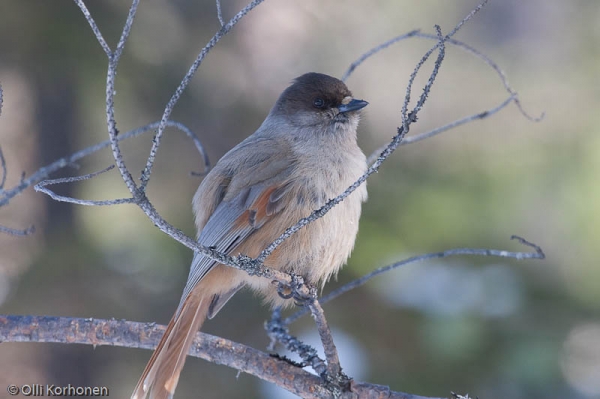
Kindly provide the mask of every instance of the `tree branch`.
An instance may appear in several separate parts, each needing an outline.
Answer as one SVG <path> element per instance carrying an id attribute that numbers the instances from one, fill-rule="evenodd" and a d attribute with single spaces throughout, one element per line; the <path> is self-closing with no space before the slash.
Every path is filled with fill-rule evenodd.
<path id="1" fill-rule="evenodd" d="M 115 205 L 134 202 L 134 198 L 125 198 L 110 200 L 85 200 L 69 197 L 59 195 L 46 187 L 46 186 L 55 184 L 66 183 L 70 183 L 84 180 L 88 180 L 96 176 L 106 172 L 114 168 L 114 164 L 100 171 L 76 177 L 71 177 L 47 180 L 39 183 L 33 188 L 37 191 L 42 192 L 48 195 L 53 199 L 60 202 L 67 202 L 80 205 L 93 206 L 104 206 Z"/>
<path id="2" fill-rule="evenodd" d="M 110 48 L 104 38 L 86 6 L 85 5 L 82 0 L 74 0 L 77 5 L 81 9 L 93 32 L 101 46 L 104 51 L 109 58 L 112 57 L 112 52 Z"/>
<path id="3" fill-rule="evenodd" d="M 16 236 L 22 236 L 22 237 L 30 235 L 34 233 L 35 231 L 35 226 L 33 225 L 25 229 L 16 229 L 3 226 L 0 225 L 0 232 L 5 233 L 9 235 Z"/>
<path id="4" fill-rule="evenodd" d="M 379 275 L 409 264 L 426 261 L 432 259 L 466 255 L 475 256 L 490 256 L 507 258 L 511 258 L 519 260 L 530 259 L 545 259 L 545 255 L 541 247 L 517 235 L 513 235 L 509 239 L 516 240 L 520 243 L 533 249 L 536 252 L 511 252 L 504 250 L 469 248 L 457 248 L 439 252 L 425 254 L 412 257 L 377 269 L 357 279 L 350 282 L 321 298 L 320 303 L 326 303 L 338 297 L 347 292 L 365 284 L 366 282 Z M 283 325 L 289 325 L 307 313 L 307 309 L 302 309 L 284 320 Z"/>
<path id="5" fill-rule="evenodd" d="M 544 119 L 545 113 L 543 112 L 537 117 L 531 116 L 523 107 L 518 97 L 518 93 L 511 87 L 503 70 L 490 58 L 478 50 L 465 43 L 452 38 L 448 38 L 447 42 L 456 46 L 480 59 L 494 70 L 498 75 L 508 93 L 515 98 L 515 102 L 521 114 L 527 119 L 534 122 L 538 122 Z M 417 37 L 437 40 L 437 36 L 418 32 L 413 36 Z"/>
<path id="6" fill-rule="evenodd" d="M 444 132 L 473 121 L 488 118 L 501 110 L 507 106 L 517 98 L 511 95 L 499 105 L 497 107 L 480 112 L 476 114 L 470 115 L 424 133 L 412 136 L 406 136 L 400 144 L 400 146 L 414 143 L 437 135 Z M 368 159 L 368 163 L 374 162 L 379 154 L 388 146 L 386 144 L 372 152 Z"/>
<path id="7" fill-rule="evenodd" d="M 218 19 L 222 27 L 225 25 L 224 19 L 223 18 L 221 4 L 220 0 L 216 0 L 216 4 L 217 14 Z"/>
<path id="8" fill-rule="evenodd" d="M 22 192 L 29 187 L 38 183 L 46 179 L 53 173 L 68 166 L 74 165 L 78 161 L 111 145 L 110 139 L 74 153 L 68 156 L 59 159 L 37 170 L 26 179 L 22 178 L 19 184 L 8 190 L 0 190 L 0 207 L 8 204 L 10 200 Z M 185 133 L 192 139 L 197 149 L 203 158 L 205 169 L 203 173 L 194 172 L 194 174 L 206 174 L 210 168 L 210 163 L 205 150 L 196 134 L 191 131 L 188 127 L 179 122 L 173 121 L 169 121 L 168 126 L 177 128 Z M 144 126 L 140 127 L 118 136 L 118 142 L 126 139 L 136 137 L 146 132 L 157 128 L 160 122 L 155 122 Z"/>
<path id="9" fill-rule="evenodd" d="M 154 350 L 164 332 L 165 326 L 148 323 L 142 323 L 119 320 L 84 319 L 80 318 L 37 316 L 0 315 L 0 342 L 31 342 L 56 343 L 127 347 Z M 323 381 L 318 377 L 289 362 L 241 344 L 203 333 L 198 333 L 189 354 L 190 356 L 202 358 L 213 363 L 231 367 L 277 385 L 295 394 L 308 399 L 332 399 L 336 397 L 324 385 Z M 407 399 L 441 399 L 439 398 L 425 398 L 420 396 L 391 391 L 388 387 L 364 383 L 353 383 L 351 392 L 344 393 L 338 398 L 345 399 L 372 398 Z"/>
<path id="10" fill-rule="evenodd" d="M 153 140 L 153 144 L 149 154 L 146 166 L 142 173 L 140 186 L 140 190 L 144 191 L 149 181 L 151 172 L 161 140 L 166 123 L 175 105 L 179 99 L 203 60 L 209 52 L 220 40 L 224 36 L 247 14 L 265 0 L 254 0 L 239 12 L 225 25 L 221 28 L 205 46 L 201 51 L 169 101 L 163 113 L 158 131 Z M 216 2 L 219 8 L 220 3 Z"/>

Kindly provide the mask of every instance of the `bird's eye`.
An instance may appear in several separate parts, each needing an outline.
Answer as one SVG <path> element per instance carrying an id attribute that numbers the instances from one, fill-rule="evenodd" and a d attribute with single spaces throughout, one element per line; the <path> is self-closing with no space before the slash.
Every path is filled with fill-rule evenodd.
<path id="1" fill-rule="evenodd" d="M 317 108 L 322 108 L 325 104 L 324 100 L 320 98 L 316 98 L 313 102 L 313 105 Z"/>

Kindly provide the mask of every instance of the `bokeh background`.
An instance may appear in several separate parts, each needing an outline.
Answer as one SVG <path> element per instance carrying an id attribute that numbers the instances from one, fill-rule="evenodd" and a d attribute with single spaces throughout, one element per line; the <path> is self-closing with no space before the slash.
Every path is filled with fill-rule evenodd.
<path id="1" fill-rule="evenodd" d="M 540 124 L 529 121 L 512 105 L 492 117 L 399 149 L 368 183 L 370 193 L 353 257 L 326 292 L 378 267 L 412 255 L 458 247 L 527 250 L 508 238 L 517 233 L 540 245 L 547 253 L 546 261 L 518 261 L 487 257 L 458 257 L 411 265 L 378 278 L 325 306 L 346 369 L 354 378 L 421 395 L 448 396 L 450 390 L 487 398 L 600 398 L 600 272 L 597 250 L 600 239 L 600 23 L 600 2 L 581 0 L 494 0 L 456 36 L 493 58 L 503 69 L 530 114 L 547 114 Z M 110 318 L 166 323 L 177 306 L 192 253 L 157 230 L 135 206 L 85 207 L 55 202 L 30 188 L 0 210 L 0 224 L 12 227 L 37 226 L 35 235 L 24 238 L 0 234 L 0 313 Z M 213 162 L 258 127 L 279 93 L 294 77 L 311 70 L 341 76 L 350 63 L 370 48 L 394 36 L 419 27 L 430 33 L 438 23 L 446 33 L 476 5 L 476 1 L 406 0 L 369 1 L 267 0 L 237 25 L 209 54 L 172 115 L 198 133 Z M 107 139 L 104 109 L 106 58 L 79 9 L 71 2 L 3 0 L 0 6 L 0 79 L 5 95 L 0 123 L 0 143 L 8 164 L 8 189 L 22 177 L 60 157 Z M 116 117 L 121 132 L 161 119 L 162 110 L 197 53 L 219 27 L 214 1 L 171 1 L 143 0 L 117 75 Z M 7 384 L 97 385 L 110 387 L 111 397 L 128 397 L 150 355 L 150 351 L 73 345 L 1 343 L 0 352 L 0 398 Z M 409 74 L 432 42 L 415 38 L 393 46 L 364 63 L 347 81 L 356 96 L 370 101 L 360 126 L 359 143 L 368 155 L 394 135 Z M 413 135 L 499 104 L 508 95 L 493 70 L 458 48 L 449 48 L 440 75 L 413 131 Z M 150 199 L 166 219 L 193 236 L 191 198 L 200 180 L 188 172 L 201 170 L 202 160 L 184 134 L 169 130 L 162 144 L 149 188 Z M 177 397 L 230 398 L 284 398 L 284 394 L 235 370 L 193 359 L 186 362 Z M 269 313 L 249 292 L 238 294 L 218 316 L 205 325 L 205 331 L 263 349 L 269 343 L 262 326 Z M 89 181 L 55 187 L 59 193 L 87 199 L 115 199 L 128 194 L 116 170 Z M 86 2 L 108 42 L 114 47 L 127 13 L 127 1 Z M 127 163 L 136 176 L 141 171 L 151 143 L 151 134 L 123 143 Z M 110 151 L 103 151 L 53 176 L 73 176 L 98 170 L 112 164 Z M 314 336 L 313 324 L 307 317 L 293 325 L 293 332 L 309 340 Z M 222 2 L 226 20 L 246 4 L 241 0 Z M 433 63 L 428 63 L 414 91 L 419 92 Z"/>

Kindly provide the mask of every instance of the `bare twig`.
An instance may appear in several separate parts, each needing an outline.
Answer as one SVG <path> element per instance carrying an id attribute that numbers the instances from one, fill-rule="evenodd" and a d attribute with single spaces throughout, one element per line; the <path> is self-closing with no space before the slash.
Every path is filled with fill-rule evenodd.
<path id="1" fill-rule="evenodd" d="M 121 35 L 115 51 L 111 58 L 115 64 L 115 68 L 118 61 L 119 61 L 130 33 L 137 10 L 139 4 L 139 0 L 133 0 Z"/>
<path id="2" fill-rule="evenodd" d="M 165 108 L 158 130 L 153 140 L 153 144 L 148 157 L 147 163 L 142 173 L 140 181 L 140 190 L 144 191 L 149 181 L 151 172 L 161 140 L 166 123 L 175 105 L 178 101 L 186 87 L 208 53 L 220 40 L 224 36 L 249 12 L 265 0 L 254 0 L 239 12 L 225 25 L 221 28 L 205 46 L 201 51 L 187 73 L 186 74 Z"/>
<path id="3" fill-rule="evenodd" d="M 507 258 L 511 258 L 519 260 L 530 259 L 545 259 L 545 255 L 542 249 L 537 245 L 519 236 L 513 235 L 510 240 L 516 240 L 521 244 L 532 248 L 536 252 L 512 252 L 503 250 L 468 248 L 457 248 L 439 252 L 425 254 L 412 257 L 377 269 L 333 291 L 320 299 L 320 303 L 326 303 L 353 289 L 363 285 L 373 278 L 379 275 L 406 265 L 427 260 L 447 257 L 452 256 L 472 255 L 477 256 L 490 256 Z M 295 321 L 308 312 L 306 309 L 302 309 L 284 320 L 284 325 L 287 325 Z"/>
<path id="4" fill-rule="evenodd" d="M 537 117 L 532 116 L 524 109 L 516 91 L 511 87 L 503 70 L 490 58 L 478 50 L 467 44 L 453 38 L 447 37 L 446 42 L 456 46 L 480 59 L 493 69 L 498 75 L 507 92 L 511 95 L 521 114 L 530 121 L 537 122 L 541 121 L 546 114 L 543 112 Z M 418 30 L 414 30 L 391 39 L 386 42 L 371 49 L 362 55 L 355 61 L 350 66 L 343 76 L 342 80 L 346 80 L 357 67 L 373 55 L 395 43 L 412 37 L 427 38 L 425 39 L 439 40 L 438 36 L 432 34 L 422 33 Z M 404 145 L 412 142 L 409 136 L 403 142 Z"/>
<path id="5" fill-rule="evenodd" d="M 321 376 L 326 375 L 327 370 L 327 366 L 323 359 L 319 358 L 317 351 L 313 347 L 302 342 L 297 338 L 291 335 L 287 327 L 282 322 L 280 308 L 273 311 L 270 321 L 265 323 L 265 328 L 271 341 L 268 348 L 271 352 L 275 350 L 276 343 L 281 343 L 290 351 L 297 354 L 302 360 L 301 367 L 311 366 L 316 373 Z"/>
<path id="6" fill-rule="evenodd" d="M 416 121 L 417 114 L 422 109 L 437 74 L 442 61 L 445 55 L 445 47 L 444 42 L 445 38 L 442 37 L 441 28 L 437 25 L 435 25 L 436 32 L 438 33 L 438 44 L 430 49 L 425 54 L 417 64 L 410 77 L 406 90 L 405 100 L 402 107 L 401 114 L 403 131 L 407 134 L 409 129 L 409 123 Z M 428 59 L 433 52 L 439 48 L 438 60 L 435 64 L 433 70 L 417 103 L 409 115 L 407 112 L 408 105 L 411 97 L 413 83 L 420 69 Z"/>
<path id="7" fill-rule="evenodd" d="M 542 121 L 546 114 L 543 112 L 537 117 L 531 116 L 523 107 L 518 97 L 518 93 L 511 87 L 504 72 L 492 59 L 466 43 L 451 38 L 447 40 L 447 42 L 454 45 L 467 52 L 479 58 L 494 70 L 498 75 L 508 93 L 509 93 L 515 98 L 514 101 L 522 115 L 529 120 L 535 122 Z M 427 34 L 418 32 L 413 36 L 417 37 L 431 39 L 437 39 L 436 35 Z"/>
<path id="8" fill-rule="evenodd" d="M 464 17 L 462 21 L 458 23 L 455 27 L 445 38 L 446 40 L 451 37 L 455 35 L 462 27 L 462 26 L 476 15 L 488 2 L 488 0 L 483 0 L 465 17 Z"/>
<path id="9" fill-rule="evenodd" d="M 225 25 L 222 13 L 221 3 L 220 0 L 216 0 L 216 4 L 217 14 L 218 19 L 222 27 L 223 26 Z"/>
<path id="10" fill-rule="evenodd" d="M 277 343 L 281 343 L 290 351 L 297 354 L 302 359 L 302 363 L 298 364 L 301 367 L 311 366 L 316 373 L 320 376 L 328 389 L 337 397 L 350 390 L 351 382 L 351 378 L 342 373 L 336 348 L 322 310 L 316 298 L 316 291 L 312 298 L 306 298 L 304 305 L 307 308 L 315 305 L 317 309 L 311 309 L 311 314 L 321 316 L 315 319 L 324 348 L 325 353 L 327 360 L 327 364 L 319 357 L 316 350 L 311 346 L 302 342 L 297 338 L 289 333 L 289 330 L 283 322 L 281 318 L 281 310 L 277 309 L 273 311 L 271 319 L 265 323 L 265 328 L 271 341 L 268 350 L 274 350 Z M 280 357 L 286 360 L 292 362 L 288 358 Z"/>
<path id="11" fill-rule="evenodd" d="M 27 236 L 33 234 L 35 231 L 35 226 L 31 225 L 31 226 L 25 229 L 16 229 L 10 228 L 3 226 L 0 225 L 0 232 L 5 233 L 9 235 L 16 236 Z"/>
<path id="12" fill-rule="evenodd" d="M 0 180 L 0 194 L 3 193 L 4 187 L 6 181 L 7 173 L 6 163 L 3 152 L 1 146 L 0 149 L 0 167 L 2 170 L 2 177 Z"/>
<path id="13" fill-rule="evenodd" d="M 39 169 L 26 179 L 23 176 L 19 184 L 9 190 L 0 191 L 0 207 L 8 204 L 11 199 L 29 187 L 49 177 L 51 173 L 66 167 L 75 163 L 79 160 L 110 146 L 111 142 L 107 140 L 79 151 L 68 156 L 59 159 L 46 166 Z M 203 147 L 198 137 L 186 126 L 178 122 L 173 121 L 169 121 L 168 126 L 175 127 L 188 135 L 194 142 L 198 150 L 203 157 L 203 161 L 205 165 L 205 174 L 207 171 L 206 167 L 210 168 L 210 163 Z M 140 127 L 117 137 L 119 142 L 126 139 L 136 137 L 146 132 L 158 128 L 159 122 L 155 122 L 148 125 Z"/>
<path id="14" fill-rule="evenodd" d="M 38 342 L 127 347 L 154 350 L 164 332 L 165 326 L 153 323 L 141 323 L 122 320 L 110 320 L 39 316 L 0 315 L 0 342 Z M 320 378 L 291 363 L 244 345 L 204 333 L 198 333 L 188 355 L 201 358 L 216 364 L 225 365 L 257 377 L 281 387 L 306 399 L 334 399 L 334 394 L 327 389 Z M 339 397 L 343 399 L 372 398 L 401 399 L 442 399 L 440 398 L 426 398 L 405 393 L 391 391 L 388 387 L 364 383 L 353 383 L 351 392 L 346 392 Z"/>
<path id="15" fill-rule="evenodd" d="M 102 206 L 115 205 L 129 203 L 134 203 L 134 198 L 125 198 L 110 200 L 83 200 L 71 197 L 62 196 L 55 193 L 45 186 L 56 184 L 65 183 L 70 183 L 90 179 L 98 175 L 106 172 L 114 168 L 114 164 L 102 170 L 81 176 L 46 180 L 39 183 L 33 188 L 37 191 L 42 192 L 48 195 L 53 199 L 62 202 L 67 202 L 80 205 L 95 206 Z"/>
<path id="16" fill-rule="evenodd" d="M 203 171 L 201 172 L 196 172 L 192 171 L 191 174 L 195 176 L 204 176 L 209 172 L 211 168 L 211 164 L 207 153 L 202 143 L 196 134 L 193 132 L 186 126 L 181 123 L 172 121 L 168 121 L 166 126 L 173 126 L 182 131 L 193 141 L 198 151 L 201 155 L 204 162 Z M 154 128 L 158 127 L 161 122 L 158 122 Z"/>
<path id="17" fill-rule="evenodd" d="M 116 164 L 129 191 L 133 194 L 134 198 L 137 187 L 133 179 L 124 162 L 117 138 L 118 132 L 114 115 L 115 78 L 117 70 L 118 63 L 131 29 L 136 12 L 140 0 L 133 0 L 116 50 L 109 58 L 106 87 L 106 109 L 107 125 L 111 147 Z"/>
<path id="18" fill-rule="evenodd" d="M 361 55 L 358 59 L 353 62 L 342 76 L 341 80 L 345 82 L 354 71 L 360 65 L 369 58 L 379 52 L 387 48 L 393 44 L 411 37 L 413 37 L 418 34 L 421 30 L 417 29 L 407 33 L 397 36 L 371 49 L 365 53 Z"/>
<path id="19" fill-rule="evenodd" d="M 401 146 L 417 142 L 434 136 L 462 125 L 479 119 L 484 119 L 498 112 L 515 100 L 514 96 L 511 95 L 501 103 L 501 104 L 494 108 L 456 120 L 443 126 L 439 127 L 418 135 L 405 137 L 401 144 Z M 378 156 L 387 146 L 386 144 L 372 152 L 367 161 L 369 164 L 375 161 Z"/>
<path id="20" fill-rule="evenodd" d="M 82 0 L 74 0 L 77 5 L 81 10 L 89 24 L 91 28 L 99 43 L 108 57 L 112 57 L 112 51 L 103 37 L 99 29 L 89 11 L 85 5 Z"/>
<path id="21" fill-rule="evenodd" d="M 510 85 L 503 70 L 491 59 L 480 51 L 465 43 L 449 37 L 448 34 L 445 41 L 460 48 L 482 60 L 496 72 L 505 88 L 510 95 L 505 101 L 495 108 L 481 112 L 477 114 L 463 118 L 425 133 L 415 136 L 406 136 L 400 145 L 404 145 L 420 141 L 469 122 L 476 119 L 482 119 L 488 117 L 506 107 L 510 102 L 514 102 L 523 116 L 532 121 L 537 122 L 543 119 L 544 113 L 537 117 L 533 117 L 525 111 L 518 97 L 517 93 Z M 344 75 L 343 80 L 347 79 L 357 66 L 375 54 L 393 44 L 411 37 L 416 37 L 439 40 L 439 36 L 430 34 L 422 33 L 418 30 L 415 30 L 393 38 L 382 44 L 371 49 L 356 60 L 351 65 Z M 375 161 L 376 157 L 387 147 L 387 143 L 373 152 L 368 159 L 369 164 Z M 467 17 L 469 18 L 484 5 L 485 1 Z"/>
<path id="22" fill-rule="evenodd" d="M 476 114 L 465 117 L 429 131 L 418 135 L 406 137 L 401 145 L 411 144 L 434 136 L 446 131 L 475 120 L 484 119 L 498 112 L 515 100 L 515 97 L 511 95 L 500 104 L 498 106 L 491 109 L 480 112 Z"/>
<path id="23" fill-rule="evenodd" d="M 340 392 L 348 389 L 349 378 L 343 374 L 339 359 L 338 353 L 326 319 L 322 308 L 319 302 L 316 298 L 316 291 L 313 300 L 309 301 L 306 306 L 313 318 L 317 327 L 327 361 L 327 372 L 326 377 L 328 382 L 332 383 L 336 387 L 340 387 Z"/>

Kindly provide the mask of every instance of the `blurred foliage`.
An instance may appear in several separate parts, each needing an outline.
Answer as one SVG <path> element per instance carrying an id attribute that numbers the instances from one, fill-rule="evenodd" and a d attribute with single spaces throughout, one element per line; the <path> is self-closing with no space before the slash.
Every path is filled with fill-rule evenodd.
<path id="1" fill-rule="evenodd" d="M 600 143 L 598 111 L 600 107 L 600 3 L 580 0 L 493 1 L 457 35 L 500 64 L 531 115 L 547 114 L 541 123 L 528 122 L 513 105 L 496 115 L 399 150 L 368 183 L 369 194 L 355 251 L 348 266 L 325 288 L 326 292 L 375 268 L 412 255 L 458 247 L 526 250 L 508 238 L 519 233 L 543 247 L 548 260 L 519 262 L 492 258 L 463 257 L 404 267 L 347 294 L 324 307 L 332 325 L 352 342 L 345 350 L 362 354 L 348 358 L 365 363 L 356 378 L 417 394 L 447 396 L 451 390 L 485 398 L 600 398 L 600 272 L 595 248 L 600 239 Z M 54 202 L 30 189 L 0 210 L 0 224 L 15 227 L 36 224 L 37 234 L 28 238 L 0 236 L 0 312 L 146 320 L 165 323 L 174 311 L 188 271 L 190 252 L 158 231 L 135 206 L 80 207 Z M 416 27 L 430 32 L 435 23 L 447 31 L 476 5 L 476 1 L 270 1 L 256 8 L 209 54 L 172 115 L 198 133 L 213 161 L 257 128 L 279 93 L 292 78 L 312 69 L 341 77 L 348 65 L 369 48 Z M 104 112 L 105 56 L 75 4 L 5 0 L 0 6 L 0 79 L 5 93 L 0 126 L 0 142 L 8 164 L 8 189 L 17 184 L 22 170 L 29 174 L 55 159 L 107 138 Z M 163 108 L 199 50 L 219 28 L 214 1 L 147 1 L 142 2 L 117 75 L 116 117 L 122 132 L 160 119 Z M 151 353 L 128 349 L 66 345 L 3 343 L 0 347 L 0 385 L 43 383 L 108 386 L 113 397 L 127 397 Z M 415 39 L 397 44 L 367 61 L 347 82 L 356 95 L 370 101 L 360 128 L 360 143 L 367 155 L 393 137 L 408 76 L 431 42 Z M 492 70 L 459 49 L 449 47 L 441 72 L 413 134 L 498 105 L 507 95 Z M 149 187 L 149 196 L 164 218 L 193 236 L 191 199 L 200 179 L 189 175 L 203 163 L 183 134 L 168 130 Z M 197 360 L 189 360 L 182 375 L 178 397 L 219 398 L 276 397 L 255 378 Z M 240 293 L 204 330 L 263 349 L 268 341 L 261 327 L 269 312 L 248 293 Z M 119 198 L 128 193 L 114 170 L 91 181 L 56 187 L 59 193 L 94 199 Z M 127 13 L 127 2 L 86 2 L 109 44 L 114 47 Z M 141 171 L 151 143 L 150 134 L 122 144 L 133 176 Z M 99 170 L 111 164 L 111 152 L 105 151 L 55 175 L 68 176 Z M 245 4 L 241 1 L 223 1 L 224 16 L 231 16 Z M 306 334 L 313 329 L 308 317 L 294 325 L 294 332 Z"/>

